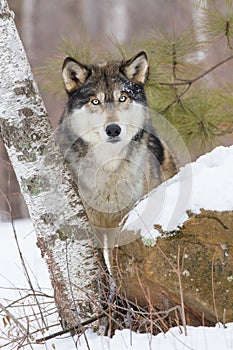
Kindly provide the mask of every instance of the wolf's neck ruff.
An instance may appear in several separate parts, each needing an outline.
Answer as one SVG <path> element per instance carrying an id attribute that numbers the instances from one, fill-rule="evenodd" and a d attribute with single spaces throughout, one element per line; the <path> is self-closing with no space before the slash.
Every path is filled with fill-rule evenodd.
<path id="1" fill-rule="evenodd" d="M 65 60 L 63 66 L 63 77 L 66 90 L 68 94 L 68 102 L 62 117 L 58 135 L 58 141 L 76 181 L 90 221 L 93 226 L 104 229 L 117 227 L 123 217 L 141 197 L 153 189 L 163 180 L 164 164 L 169 164 L 171 170 L 166 172 L 166 178 L 175 174 L 175 167 L 171 157 L 163 143 L 158 137 L 153 127 L 147 105 L 144 87 L 148 74 L 148 62 L 145 52 L 141 52 L 127 61 L 114 62 L 98 65 L 84 65 L 70 57 Z"/>

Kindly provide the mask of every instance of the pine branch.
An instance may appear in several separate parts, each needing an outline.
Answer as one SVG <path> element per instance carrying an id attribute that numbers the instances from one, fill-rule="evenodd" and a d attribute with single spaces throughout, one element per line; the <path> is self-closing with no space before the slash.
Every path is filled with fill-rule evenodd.
<path id="1" fill-rule="evenodd" d="M 225 34 L 224 34 L 226 37 L 227 43 L 227 45 L 231 51 L 233 48 L 230 42 L 230 23 L 231 22 L 227 21 L 226 22 Z"/>
<path id="2" fill-rule="evenodd" d="M 178 95 L 177 96 L 165 109 L 160 112 L 160 113 L 164 113 L 169 109 L 176 103 L 180 102 L 181 97 L 190 89 L 191 85 L 192 84 L 188 84 L 188 86 Z"/>
<path id="3" fill-rule="evenodd" d="M 159 84 L 162 86 L 176 86 L 191 85 L 195 82 L 206 76 L 206 75 L 210 73 L 219 67 L 232 59 L 233 59 L 233 54 L 231 55 L 225 59 L 219 62 L 213 66 L 196 77 L 192 79 L 176 82 L 168 82 L 170 83 L 160 82 Z"/>
<path id="4" fill-rule="evenodd" d="M 230 127 L 226 129 L 221 131 L 216 131 L 215 134 L 217 136 L 222 136 L 227 135 L 233 133 L 233 127 Z"/>

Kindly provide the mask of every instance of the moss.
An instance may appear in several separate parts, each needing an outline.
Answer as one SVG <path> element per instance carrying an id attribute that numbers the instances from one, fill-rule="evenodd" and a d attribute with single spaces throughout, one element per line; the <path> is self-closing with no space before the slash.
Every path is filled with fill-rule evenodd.
<path id="1" fill-rule="evenodd" d="M 148 238 L 141 237 L 143 238 L 141 239 L 143 243 L 145 246 L 149 246 L 152 247 L 156 245 L 156 239 Z"/>
<path id="2" fill-rule="evenodd" d="M 66 241 L 68 238 L 68 234 L 67 236 L 64 232 L 64 230 L 58 229 L 56 232 L 58 236 L 61 241 Z"/>
<path id="3" fill-rule="evenodd" d="M 32 195 L 36 196 L 38 195 L 43 191 L 43 187 L 42 186 L 41 181 L 38 177 L 34 176 L 32 178 L 22 179 L 23 192 L 24 191 L 26 193 L 30 193 Z"/>

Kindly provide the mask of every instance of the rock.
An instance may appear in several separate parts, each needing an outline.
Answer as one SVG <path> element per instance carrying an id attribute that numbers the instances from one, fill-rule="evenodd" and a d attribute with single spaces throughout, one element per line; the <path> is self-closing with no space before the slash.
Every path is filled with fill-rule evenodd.
<path id="1" fill-rule="evenodd" d="M 233 322 L 233 212 L 229 211 L 221 212 L 202 210 L 199 215 L 189 214 L 189 219 L 178 231 L 171 233 L 162 232 L 155 245 L 146 245 L 140 237 L 131 243 L 112 249 L 112 269 L 115 280 L 121 294 L 133 303 L 145 308 L 152 306 L 158 311 L 165 311 L 177 305 L 181 305 L 181 295 L 178 274 L 179 266 L 185 307 L 186 322 L 191 325 L 212 325 L 218 322 Z"/>

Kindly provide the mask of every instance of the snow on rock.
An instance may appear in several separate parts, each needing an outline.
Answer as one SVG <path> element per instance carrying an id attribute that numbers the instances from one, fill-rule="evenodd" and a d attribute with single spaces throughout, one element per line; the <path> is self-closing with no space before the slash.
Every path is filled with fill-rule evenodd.
<path id="1" fill-rule="evenodd" d="M 219 146 L 212 151 L 199 158 L 195 162 L 188 164 L 180 170 L 178 174 L 155 189 L 141 201 L 137 203 L 124 220 L 123 230 L 131 230 L 136 231 L 140 230 L 141 236 L 145 239 L 154 239 L 159 236 L 159 232 L 154 227 L 154 225 L 160 225 L 164 231 L 171 231 L 176 230 L 188 219 L 187 210 L 192 211 L 194 213 L 200 213 L 200 209 L 222 211 L 229 211 L 233 210 L 233 146 L 227 147 Z"/>

